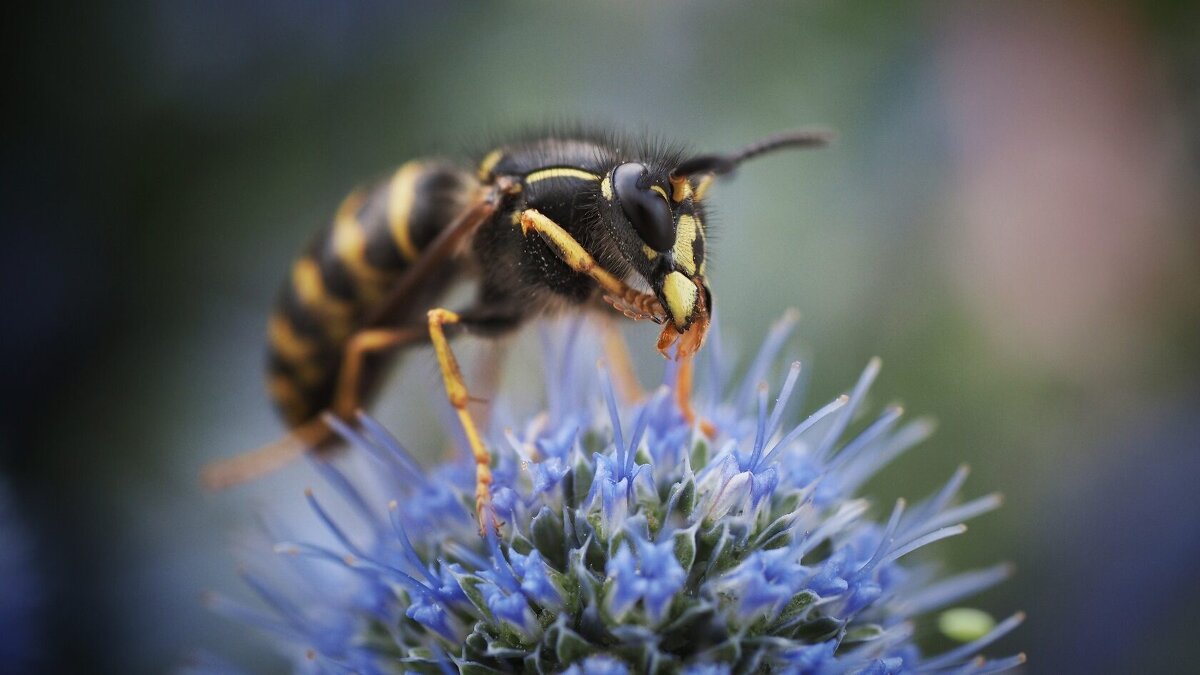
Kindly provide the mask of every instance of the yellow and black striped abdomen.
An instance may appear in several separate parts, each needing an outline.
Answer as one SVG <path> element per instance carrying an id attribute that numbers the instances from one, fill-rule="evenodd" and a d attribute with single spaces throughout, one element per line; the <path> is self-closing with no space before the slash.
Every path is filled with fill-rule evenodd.
<path id="1" fill-rule="evenodd" d="M 347 339 L 373 319 L 389 290 L 439 233 L 463 211 L 478 189 L 478 181 L 468 173 L 437 162 L 412 161 L 402 166 L 388 179 L 370 189 L 355 191 L 342 202 L 331 223 L 317 233 L 301 257 L 294 261 L 268 324 L 268 389 L 274 403 L 289 425 L 296 426 L 330 407 Z M 412 307 L 406 312 L 414 316 L 426 307 Z M 412 316 L 396 316 L 397 323 L 411 320 Z"/>

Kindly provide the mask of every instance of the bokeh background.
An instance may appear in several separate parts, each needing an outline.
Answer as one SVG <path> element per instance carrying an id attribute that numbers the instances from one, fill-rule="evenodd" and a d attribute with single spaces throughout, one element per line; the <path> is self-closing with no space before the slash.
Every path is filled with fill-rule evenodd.
<path id="1" fill-rule="evenodd" d="M 3 327 L 0 459 L 0 672 L 164 672 L 204 649 L 263 673 L 284 667 L 257 635 L 204 609 L 199 596 L 208 588 L 243 596 L 235 574 L 237 533 L 261 511 L 299 509 L 305 466 L 227 494 L 204 495 L 196 480 L 202 464 L 273 438 L 278 432 L 259 378 L 265 314 L 290 257 L 350 188 L 414 156 L 475 151 L 481 139 L 545 120 L 582 119 L 667 134 L 703 150 L 727 149 L 775 130 L 820 122 L 842 134 L 830 150 L 764 157 L 712 191 L 719 221 L 712 276 L 727 340 L 749 350 L 787 306 L 802 312 L 797 348 L 809 365 L 809 407 L 846 390 L 870 355 L 884 357 L 875 403 L 902 400 L 911 413 L 937 417 L 940 431 L 869 487 L 881 499 L 924 494 L 964 461 L 974 468 L 967 492 L 1004 491 L 1007 505 L 938 549 L 954 570 L 1011 559 L 1017 575 L 975 603 L 999 617 L 1023 608 L 1030 618 L 993 653 L 1028 652 L 1031 672 L 1181 672 L 1196 650 L 1200 518 L 1200 12 L 1189 2 L 856 2 L 326 3 L 309 0 L 121 0 L 103 3 L 27 3 L 5 23 L 6 121 L 0 163 L 5 225 L 0 260 Z M 415 355 L 378 413 L 408 439 L 438 439 L 418 418 L 437 376 L 427 355 Z M 647 372 L 657 372 L 650 326 L 627 332 Z"/>

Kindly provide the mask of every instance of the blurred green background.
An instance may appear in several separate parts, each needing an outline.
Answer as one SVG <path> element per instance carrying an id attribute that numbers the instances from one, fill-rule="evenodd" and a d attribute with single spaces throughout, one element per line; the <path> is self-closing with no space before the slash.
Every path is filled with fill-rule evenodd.
<path id="1" fill-rule="evenodd" d="M 256 511 L 298 511 L 310 472 L 303 466 L 227 494 L 204 495 L 196 479 L 203 463 L 267 441 L 280 432 L 260 383 L 264 318 L 290 258 L 350 188 L 416 156 L 477 151 L 481 140 L 547 120 L 580 119 L 666 134 L 703 151 L 728 149 L 778 129 L 820 123 L 841 132 L 834 148 L 757 160 L 711 192 L 717 219 L 711 278 L 727 341 L 749 351 L 787 306 L 802 311 L 798 347 L 809 367 L 809 408 L 845 390 L 871 355 L 884 357 L 874 403 L 902 400 L 911 414 L 936 416 L 940 431 L 868 487 L 881 500 L 925 494 L 965 461 L 974 467 L 967 493 L 1005 492 L 1006 506 L 938 550 L 954 570 L 1012 559 L 1018 574 L 976 603 L 999 617 L 1024 608 L 1030 619 L 993 652 L 1027 651 L 1032 672 L 1172 672 L 1194 653 L 1200 548 L 1200 264 L 1200 15 L 1194 3 L 989 2 L 981 3 L 789 2 L 394 3 L 257 0 L 27 4 L 5 27 L 9 100 L 0 168 L 7 218 L 0 261 L 4 306 L 2 466 L 29 553 L 24 576 L 7 578 L 40 597 L 15 619 L 27 633 L 0 671 L 162 672 L 203 648 L 265 672 L 283 667 L 258 637 L 200 606 L 205 589 L 243 595 L 234 574 L 237 534 Z M 437 443 L 437 432 L 414 424 L 403 395 L 437 384 L 428 355 L 415 354 L 379 413 L 405 438 Z M 648 372 L 658 373 L 651 326 L 631 326 L 627 334 Z"/>

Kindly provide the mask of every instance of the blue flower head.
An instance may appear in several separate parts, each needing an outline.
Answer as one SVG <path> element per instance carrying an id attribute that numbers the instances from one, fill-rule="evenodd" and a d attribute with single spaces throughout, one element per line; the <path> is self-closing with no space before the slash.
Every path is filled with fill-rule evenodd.
<path id="1" fill-rule="evenodd" d="M 742 383 L 728 381 L 729 366 L 715 336 L 696 369 L 709 394 L 697 396 L 696 412 L 716 430 L 712 435 L 680 414 L 674 394 L 675 367 L 669 365 L 663 388 L 622 406 L 605 370 L 589 370 L 596 353 L 576 324 L 549 361 L 560 365 L 547 381 L 548 408 L 534 420 L 488 438 L 494 457 L 493 503 L 502 526 L 480 538 L 473 519 L 473 469 L 468 459 L 425 470 L 376 422 L 365 416 L 356 427 L 338 423 L 339 432 L 376 465 L 369 478 L 352 478 L 329 464 L 318 465 L 330 488 L 355 511 L 355 526 L 332 517 L 314 493 L 308 498 L 329 544 L 280 544 L 290 573 L 248 572 L 247 580 L 268 606 L 262 611 L 217 599 L 217 607 L 268 630 L 304 672 L 422 673 L 473 672 L 729 674 L 736 672 L 836 673 L 996 672 L 1015 667 L 1024 657 L 983 660 L 978 652 L 1019 624 L 1019 614 L 950 652 L 928 653 L 912 638 L 928 614 L 1004 579 L 1005 566 L 943 578 L 934 567 L 910 562 L 909 553 L 964 531 L 963 521 L 997 507 L 997 496 L 957 501 L 967 471 L 960 468 L 940 491 L 912 505 L 900 501 L 877 521 L 878 508 L 856 492 L 878 469 L 929 434 L 925 421 L 902 423 L 899 409 L 889 409 L 848 435 L 879 365 L 872 361 L 850 393 L 795 421 L 790 404 L 800 379 L 798 363 L 786 371 L 772 401 L 769 376 L 792 327 L 790 318 L 774 327 Z"/>

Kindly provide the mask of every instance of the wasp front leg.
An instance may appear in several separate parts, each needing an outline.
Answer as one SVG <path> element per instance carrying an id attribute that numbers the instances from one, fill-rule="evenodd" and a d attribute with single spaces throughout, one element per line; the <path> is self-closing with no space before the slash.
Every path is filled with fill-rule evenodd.
<path id="1" fill-rule="evenodd" d="M 698 417 L 692 404 L 693 379 L 694 371 L 694 356 L 686 356 L 679 360 L 676 383 L 676 400 L 684 419 L 690 424 L 698 423 L 701 432 L 709 439 L 715 439 L 717 435 L 717 430 L 714 424 L 708 418 Z"/>
<path id="2" fill-rule="evenodd" d="M 661 306 L 654 296 L 637 292 L 599 265 L 590 253 L 568 232 L 559 225 L 535 209 L 527 209 L 521 213 L 520 222 L 523 234 L 527 236 L 532 232 L 536 232 L 547 244 L 551 246 L 563 261 L 574 270 L 590 277 L 612 297 L 622 299 L 643 299 L 646 306 L 654 308 L 656 317 L 661 319 L 663 312 Z"/>
<path id="3" fill-rule="evenodd" d="M 663 321 L 665 316 L 661 305 L 653 295 L 637 292 L 603 268 L 594 259 L 567 231 L 544 215 L 532 208 L 522 212 L 520 221 L 523 233 L 537 232 L 558 254 L 563 261 L 576 271 L 592 277 L 611 297 L 624 299 L 622 303 L 614 303 L 614 308 L 627 314 L 624 308 L 637 303 L 650 309 L 652 318 Z M 692 358 L 707 326 L 707 314 L 700 331 L 690 331 L 682 336 L 690 336 L 690 341 L 679 345 L 679 374 L 676 388 L 678 405 L 689 423 L 695 422 L 697 417 L 691 403 L 692 378 L 693 368 Z M 671 322 L 666 321 L 657 347 L 666 357 L 668 348 L 682 337 Z M 709 420 L 699 419 L 701 432 L 710 438 L 716 437 L 716 429 Z"/>

